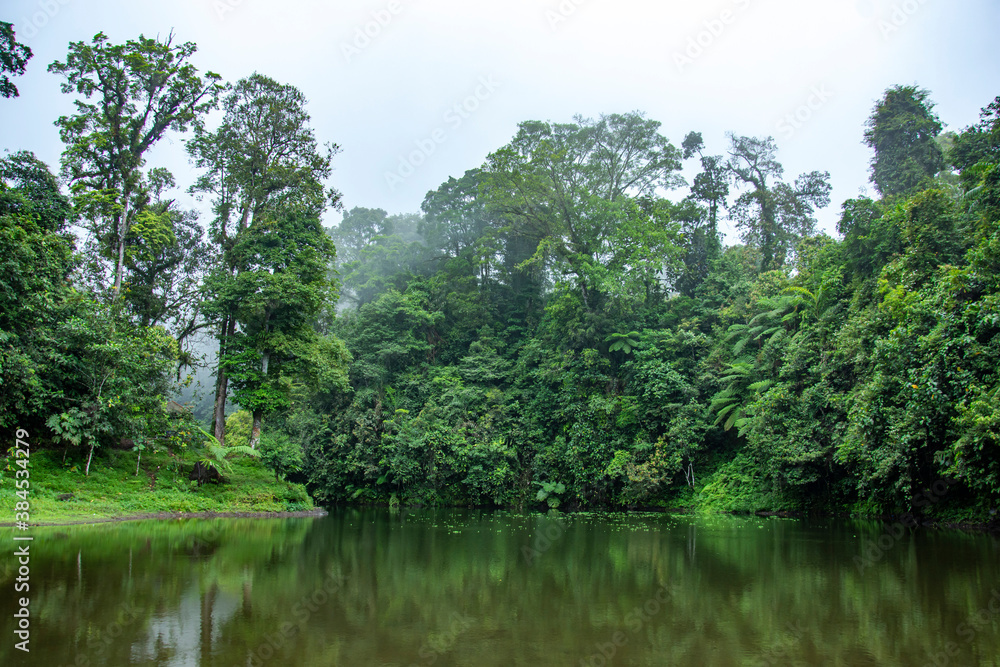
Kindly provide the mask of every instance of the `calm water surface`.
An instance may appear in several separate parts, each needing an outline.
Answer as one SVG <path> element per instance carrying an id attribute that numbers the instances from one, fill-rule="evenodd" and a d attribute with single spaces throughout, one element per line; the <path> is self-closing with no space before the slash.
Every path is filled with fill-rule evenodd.
<path id="1" fill-rule="evenodd" d="M 1000 665 L 1000 544 L 991 536 L 921 530 L 890 533 L 879 523 L 649 514 L 534 515 L 469 511 L 348 511 L 307 519 L 157 521 L 36 529 L 31 548 L 31 653 L 13 649 L 16 562 L 8 548 L 0 561 L 0 665 L 317 666 L 379 667 L 649 665 L 717 666 L 808 665 L 867 666 Z"/>

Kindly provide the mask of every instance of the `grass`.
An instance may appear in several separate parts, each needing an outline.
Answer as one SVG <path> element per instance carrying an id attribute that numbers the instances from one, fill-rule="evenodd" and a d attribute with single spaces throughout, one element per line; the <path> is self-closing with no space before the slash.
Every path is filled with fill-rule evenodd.
<path id="1" fill-rule="evenodd" d="M 315 508 L 303 485 L 276 480 L 273 472 L 257 459 L 240 457 L 231 459 L 231 470 L 223 471 L 224 483 L 206 483 L 200 487 L 188 477 L 196 461 L 203 457 L 203 452 L 186 449 L 175 453 L 165 450 L 143 453 L 136 476 L 137 455 L 134 451 L 107 450 L 94 456 L 89 476 L 84 475 L 84 460 L 70 457 L 64 464 L 62 450 L 33 450 L 30 457 L 30 524 L 47 524 L 122 518 L 163 513 L 243 513 L 303 511 Z M 13 457 L 8 457 L 0 473 L 0 524 L 15 521 L 16 503 L 22 500 L 15 495 L 15 466 Z M 73 494 L 69 499 L 59 500 L 67 494 Z"/>

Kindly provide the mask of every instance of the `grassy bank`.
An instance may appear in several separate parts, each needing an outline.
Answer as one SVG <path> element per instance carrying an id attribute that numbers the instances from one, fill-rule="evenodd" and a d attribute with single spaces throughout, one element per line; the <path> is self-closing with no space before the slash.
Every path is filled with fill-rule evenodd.
<path id="1" fill-rule="evenodd" d="M 34 450 L 30 457 L 30 524 L 47 524 L 122 518 L 169 513 L 233 513 L 290 512 L 314 509 L 313 502 L 302 485 L 276 480 L 274 473 L 258 460 L 245 457 L 234 458 L 221 483 L 208 482 L 200 486 L 188 478 L 195 464 L 203 456 L 201 451 L 186 449 L 177 454 L 166 451 L 144 452 L 137 470 L 137 454 L 132 451 L 107 451 L 93 460 L 89 476 L 85 476 L 83 462 L 69 458 L 64 463 L 62 450 Z M 15 503 L 19 502 L 14 485 L 16 467 L 11 456 L 6 460 L 0 481 L 0 523 L 9 523 L 15 520 Z"/>

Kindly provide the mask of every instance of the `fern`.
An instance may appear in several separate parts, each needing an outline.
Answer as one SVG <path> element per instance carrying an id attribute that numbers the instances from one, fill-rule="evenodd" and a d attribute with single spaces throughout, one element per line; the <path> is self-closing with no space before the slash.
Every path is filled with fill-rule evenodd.
<path id="1" fill-rule="evenodd" d="M 260 452 L 245 445 L 226 446 L 220 445 L 218 441 L 214 436 L 198 426 L 198 429 L 205 438 L 204 445 L 207 454 L 209 454 L 199 461 L 206 467 L 214 466 L 219 469 L 227 471 L 231 470 L 231 464 L 227 457 L 233 454 L 242 454 L 256 458 L 260 458 Z"/>
<path id="2" fill-rule="evenodd" d="M 749 337 L 739 340 L 733 349 L 733 353 L 737 355 L 742 351 L 746 344 L 750 341 Z"/>
<path id="3" fill-rule="evenodd" d="M 638 331 L 632 331 L 627 333 L 616 333 L 612 334 L 605 339 L 606 342 L 612 342 L 609 348 L 609 352 L 621 351 L 625 354 L 631 354 L 632 350 L 637 347 L 639 343 L 638 339 L 640 335 Z"/>
<path id="4" fill-rule="evenodd" d="M 738 334 L 746 331 L 749 329 L 748 325 L 742 324 L 735 324 L 730 326 L 727 332 L 726 339 L 727 342 L 732 340 Z"/>
<path id="5" fill-rule="evenodd" d="M 716 423 L 718 423 L 728 414 L 734 409 L 739 407 L 739 403 L 733 402 L 724 407 L 718 411 Z"/>
<path id="6" fill-rule="evenodd" d="M 741 421 L 742 413 L 742 409 L 732 412 L 723 427 L 726 431 L 730 430 L 737 421 Z"/>

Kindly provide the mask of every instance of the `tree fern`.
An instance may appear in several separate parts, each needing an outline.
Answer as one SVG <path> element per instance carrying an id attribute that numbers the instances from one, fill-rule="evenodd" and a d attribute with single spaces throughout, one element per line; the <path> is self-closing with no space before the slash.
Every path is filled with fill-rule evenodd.
<path id="1" fill-rule="evenodd" d="M 226 446 L 220 445 L 218 441 L 214 436 L 198 426 L 199 430 L 205 439 L 203 444 L 207 455 L 199 461 L 207 468 L 211 466 L 227 471 L 231 470 L 231 464 L 228 459 L 231 454 L 243 454 L 256 458 L 260 458 L 260 452 L 245 445 Z"/>
<path id="2" fill-rule="evenodd" d="M 773 380 L 763 380 L 754 383 L 748 386 L 748 390 L 756 392 L 761 392 L 765 391 L 775 384 Z"/>

